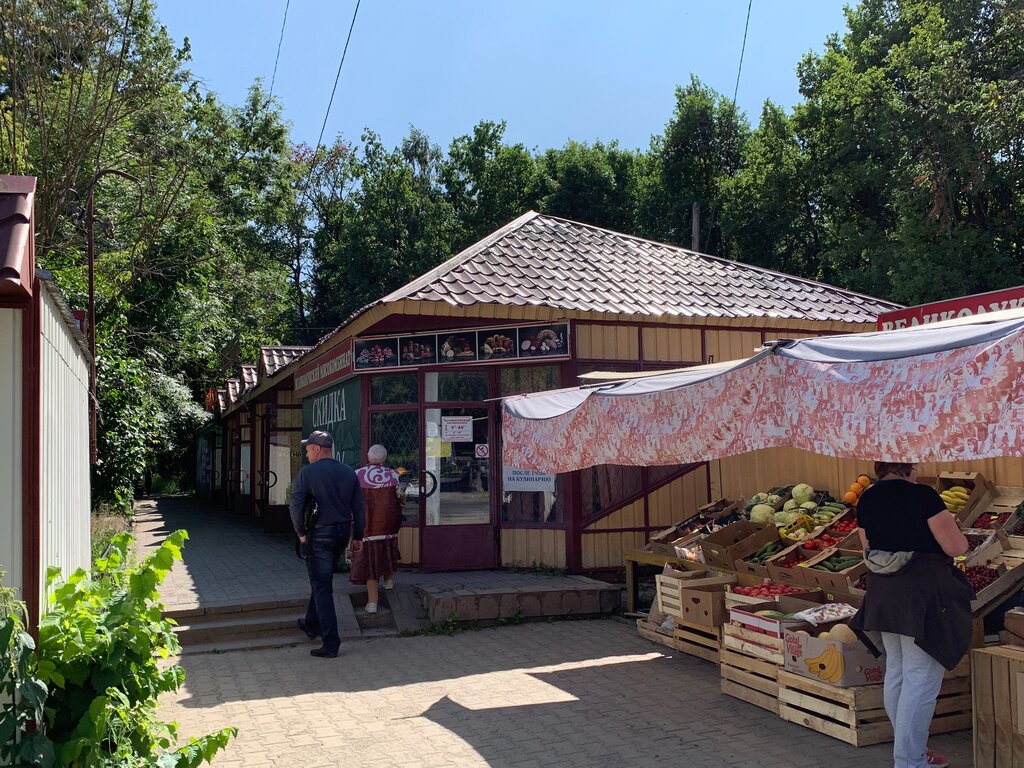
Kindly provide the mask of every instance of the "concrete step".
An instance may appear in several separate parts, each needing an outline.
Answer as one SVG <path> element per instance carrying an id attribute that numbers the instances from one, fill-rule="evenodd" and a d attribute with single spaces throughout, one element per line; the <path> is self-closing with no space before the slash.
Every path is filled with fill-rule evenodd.
<path id="1" fill-rule="evenodd" d="M 198 626 L 210 623 L 219 623 L 227 621 L 238 621 L 286 615 L 304 615 L 307 603 L 306 598 L 288 603 L 271 603 L 264 607 L 258 607 L 265 604 L 246 604 L 205 609 L 200 613 L 189 611 L 166 611 L 165 616 L 173 619 L 180 625 Z"/>
<path id="2" fill-rule="evenodd" d="M 277 634 L 282 630 L 299 631 L 296 627 L 296 620 L 304 615 L 297 609 L 280 609 L 275 612 L 251 616 L 247 613 L 230 614 L 218 616 L 205 616 L 193 623 L 181 623 L 174 630 L 183 646 L 215 640 L 254 638 L 262 635 Z"/>
<path id="3" fill-rule="evenodd" d="M 296 629 L 290 633 L 285 631 L 274 633 L 269 633 L 249 638 L 235 639 L 220 638 L 213 640 L 182 646 L 182 653 L 188 655 L 207 653 L 221 653 L 231 651 L 264 649 L 307 645 L 311 648 L 317 647 L 320 641 L 311 641 Z"/>

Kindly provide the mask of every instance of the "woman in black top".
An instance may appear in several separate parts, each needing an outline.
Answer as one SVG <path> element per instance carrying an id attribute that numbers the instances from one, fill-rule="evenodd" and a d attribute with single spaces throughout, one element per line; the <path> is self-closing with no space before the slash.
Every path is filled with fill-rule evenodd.
<path id="1" fill-rule="evenodd" d="M 945 765 L 949 762 L 927 749 L 927 736 L 945 668 L 953 670 L 969 647 L 971 638 L 970 601 L 975 597 L 963 574 L 955 568 L 952 558 L 968 551 L 968 542 L 935 489 L 916 483 L 917 470 L 914 464 L 877 462 L 874 469 L 879 481 L 861 495 L 857 510 L 860 536 L 869 565 L 864 603 L 850 625 L 875 650 L 865 632 L 880 632 L 886 655 L 884 690 L 885 709 L 894 729 L 894 768 L 920 768 Z"/>

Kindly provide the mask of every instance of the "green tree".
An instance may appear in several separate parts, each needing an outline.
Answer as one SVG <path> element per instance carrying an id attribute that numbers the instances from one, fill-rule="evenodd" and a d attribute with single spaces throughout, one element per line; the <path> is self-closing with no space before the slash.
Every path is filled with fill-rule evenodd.
<path id="1" fill-rule="evenodd" d="M 828 279 L 903 302 L 913 303 L 1002 287 L 1022 282 L 1020 228 L 1022 201 L 1019 180 L 1024 158 L 1022 94 L 1024 6 L 1005 0 L 867 0 L 847 11 L 848 32 L 830 38 L 822 55 L 807 55 L 798 70 L 805 102 L 795 110 L 796 129 L 806 151 L 820 213 L 823 275 Z"/>
<path id="2" fill-rule="evenodd" d="M 533 157 L 522 144 L 508 145 L 503 142 L 506 122 L 480 121 L 473 129 L 472 133 L 458 137 L 451 142 L 447 158 L 441 164 L 439 181 L 462 229 L 458 249 L 481 239 L 537 205 L 533 191 L 537 171 Z"/>
<path id="3" fill-rule="evenodd" d="M 606 145 L 599 141 L 592 145 L 569 141 L 563 149 L 549 149 L 537 159 L 538 170 L 536 184 L 540 207 L 543 212 L 616 230 L 631 232 L 635 227 L 636 153 L 620 149 L 615 142 Z"/>
<path id="4" fill-rule="evenodd" d="M 749 132 L 749 124 L 733 103 L 703 84 L 694 76 L 688 85 L 677 87 L 675 110 L 662 135 L 652 138 L 649 161 L 641 164 L 642 175 L 638 180 L 638 229 L 641 234 L 661 241 L 691 246 L 692 203 L 700 203 L 700 251 L 724 256 L 721 221 L 725 183 L 739 170 L 744 145 Z"/>

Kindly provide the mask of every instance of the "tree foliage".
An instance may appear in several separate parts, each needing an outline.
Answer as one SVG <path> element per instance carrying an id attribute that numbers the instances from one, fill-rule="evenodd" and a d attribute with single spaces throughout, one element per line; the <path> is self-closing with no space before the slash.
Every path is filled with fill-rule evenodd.
<path id="1" fill-rule="evenodd" d="M 241 105 L 228 105 L 202 90 L 188 68 L 188 43 L 177 49 L 157 20 L 151 0 L 19 0 L 13 13 L 0 15 L 0 158 L 5 171 L 37 175 L 38 260 L 54 272 L 74 305 L 85 306 L 84 232 L 67 209 L 83 206 L 91 177 L 108 166 L 136 174 L 139 184 L 108 175 L 93 189 L 99 216 L 113 223 L 97 234 L 102 462 L 95 477 L 96 498 L 126 503 L 134 481 L 147 464 L 175 465 L 202 417 L 181 402 L 236 373 L 266 342 L 312 343 L 353 314 L 531 209 L 689 247 L 693 203 L 700 204 L 699 248 L 704 251 L 910 304 L 1024 283 L 1020 221 L 1024 221 L 1024 6 L 1015 0 L 864 0 L 847 11 L 847 29 L 796 65 L 803 100 L 790 112 L 766 102 L 755 128 L 731 101 L 694 78 L 677 88 L 667 122 L 643 150 L 624 149 L 613 140 L 533 150 L 506 140 L 506 123 L 482 120 L 443 150 L 414 127 L 397 147 L 387 147 L 371 128 L 355 141 L 338 136 L 330 146 L 293 145 L 279 107 L 257 79 Z"/>

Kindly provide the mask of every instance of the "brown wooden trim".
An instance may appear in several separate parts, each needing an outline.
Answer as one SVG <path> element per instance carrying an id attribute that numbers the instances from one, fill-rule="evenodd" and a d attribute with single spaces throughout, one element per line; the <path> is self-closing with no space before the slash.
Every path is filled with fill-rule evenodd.
<path id="1" fill-rule="evenodd" d="M 503 530 L 528 529 L 534 529 L 556 531 L 568 531 L 571 526 L 571 521 L 565 520 L 560 523 L 554 523 L 550 524 L 533 522 L 505 522 L 499 520 L 499 527 Z"/>
<path id="2" fill-rule="evenodd" d="M 39 279 L 33 281 L 33 304 L 23 315 L 22 340 L 22 462 L 22 595 L 28 611 L 28 628 L 33 636 L 38 636 L 42 596 L 40 592 L 41 564 L 41 434 L 41 334 L 42 298 L 39 291 Z"/>
<path id="3" fill-rule="evenodd" d="M 581 522 L 584 529 L 624 508 L 665 485 L 693 472 L 705 465 L 708 462 L 698 462 L 689 465 L 685 465 L 683 469 L 671 475 L 654 485 L 650 486 L 645 485 L 639 492 L 628 497 L 615 505 L 596 514 L 592 517 L 584 517 Z M 642 484 L 646 476 L 642 475 Z"/>
<path id="4" fill-rule="evenodd" d="M 660 531 L 664 527 L 646 525 L 641 527 L 627 527 L 619 528 L 597 529 L 586 529 L 581 532 L 587 535 L 607 534 L 633 532 L 645 532 Z"/>

